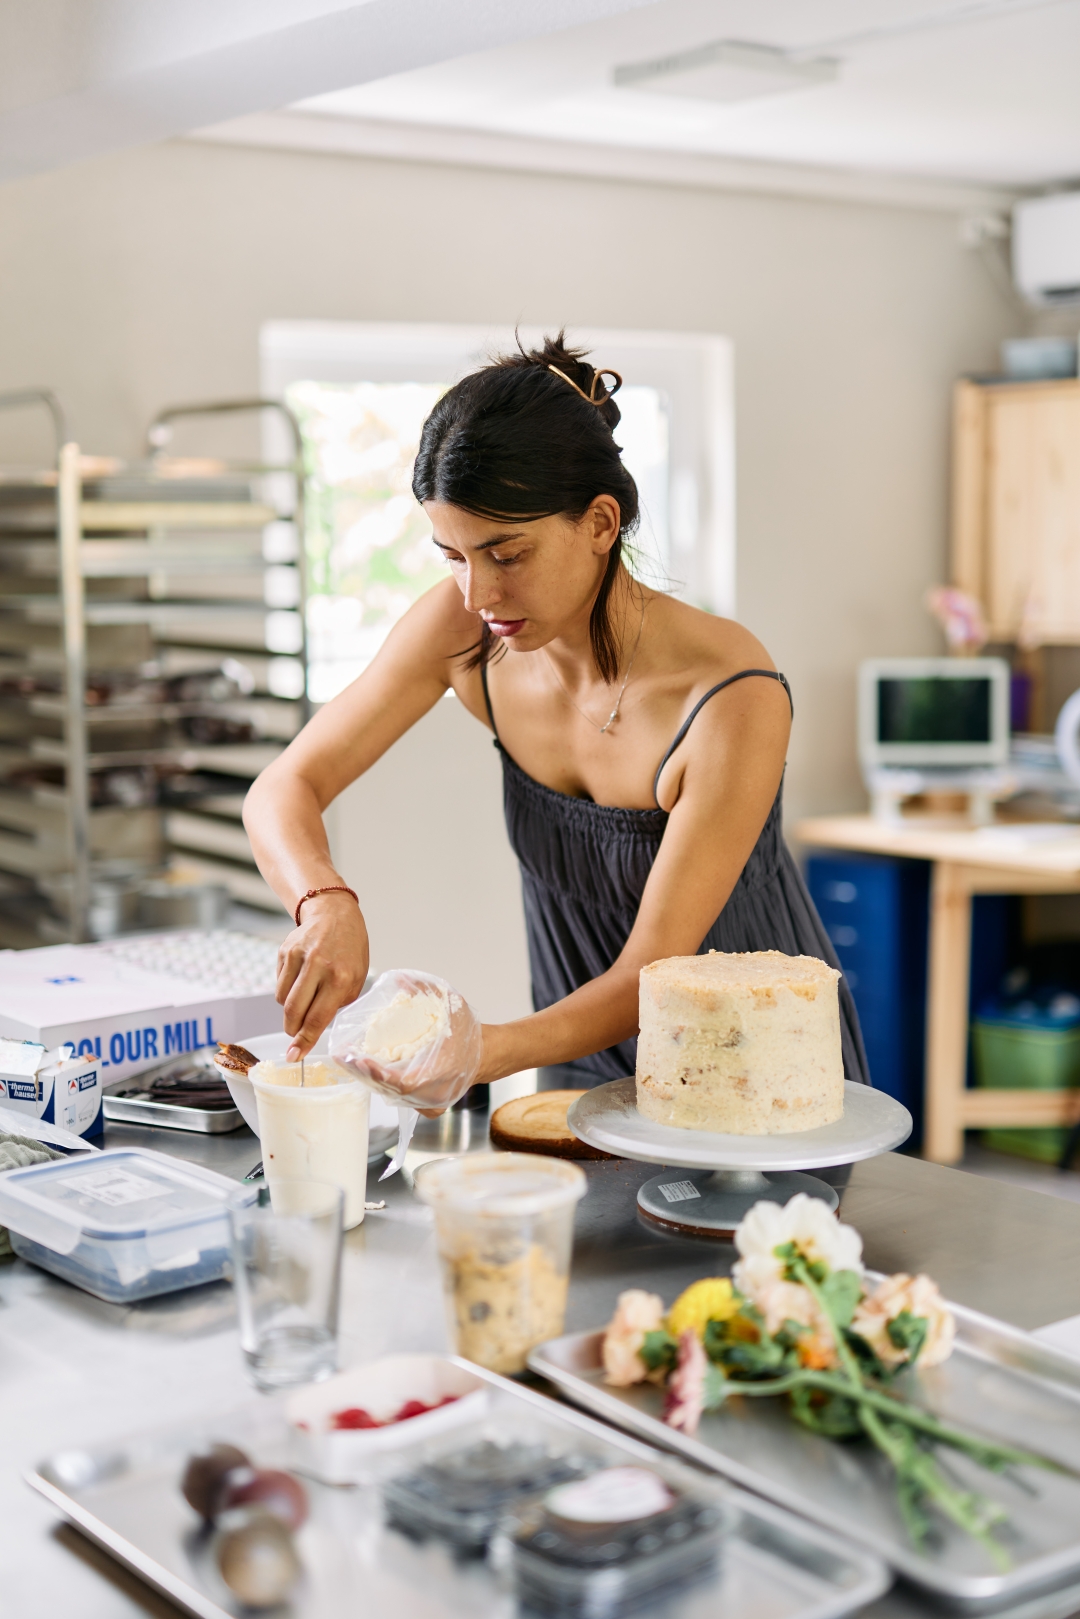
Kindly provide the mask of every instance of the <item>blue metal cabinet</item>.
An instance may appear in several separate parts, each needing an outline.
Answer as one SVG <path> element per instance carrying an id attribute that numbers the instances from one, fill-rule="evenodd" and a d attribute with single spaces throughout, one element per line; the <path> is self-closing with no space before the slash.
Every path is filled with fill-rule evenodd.
<path id="1" fill-rule="evenodd" d="M 922 1120 L 930 866 L 927 862 L 852 854 L 813 853 L 807 861 L 806 874 L 811 896 L 826 928 L 853 995 L 860 1020 L 873 1084 L 902 1102 L 913 1114 L 916 1129 L 910 1145 L 918 1145 Z M 971 967 L 971 1010 L 996 989 L 1018 952 L 1018 900 L 1007 896 L 975 896 L 973 908 Z"/>
<path id="2" fill-rule="evenodd" d="M 920 1129 L 924 1056 L 929 870 L 927 863 L 865 856 L 813 854 L 807 862 L 807 881 L 812 897 L 836 951 L 859 1013 L 873 1084 L 902 1102 L 913 1114 Z"/>

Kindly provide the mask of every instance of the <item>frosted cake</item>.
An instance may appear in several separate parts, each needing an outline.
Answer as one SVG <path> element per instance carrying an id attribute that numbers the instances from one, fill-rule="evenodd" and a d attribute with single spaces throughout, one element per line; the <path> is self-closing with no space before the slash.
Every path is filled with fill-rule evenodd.
<path id="1" fill-rule="evenodd" d="M 645 1118 L 666 1126 L 743 1135 L 771 1135 L 809 1130 L 838 1121 L 844 1112 L 844 1083 L 838 1001 L 839 973 L 819 959 L 770 951 L 738 954 L 717 953 L 661 959 L 645 967 L 640 973 L 640 1018 L 636 1078 L 637 1109 Z"/>

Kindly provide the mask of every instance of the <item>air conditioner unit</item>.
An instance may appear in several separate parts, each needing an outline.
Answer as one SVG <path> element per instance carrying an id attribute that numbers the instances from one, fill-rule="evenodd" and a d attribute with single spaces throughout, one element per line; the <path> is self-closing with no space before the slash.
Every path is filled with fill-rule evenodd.
<path id="1" fill-rule="evenodd" d="M 1080 190 L 1030 199 L 1017 204 L 1013 211 L 1012 252 L 1013 275 L 1018 289 L 1032 303 L 1045 306 L 1080 301 Z"/>

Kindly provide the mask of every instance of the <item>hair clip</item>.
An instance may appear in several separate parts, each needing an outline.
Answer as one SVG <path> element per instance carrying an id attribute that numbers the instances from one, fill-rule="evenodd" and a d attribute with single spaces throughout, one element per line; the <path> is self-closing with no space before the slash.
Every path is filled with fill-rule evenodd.
<path id="1" fill-rule="evenodd" d="M 590 390 L 587 394 L 580 386 L 556 366 L 549 364 L 548 369 L 567 383 L 587 402 L 600 409 L 622 386 L 622 376 L 611 368 L 594 369 Z M 615 378 L 615 386 L 606 390 L 602 397 L 596 398 L 596 391 L 603 378 L 609 376 Z"/>

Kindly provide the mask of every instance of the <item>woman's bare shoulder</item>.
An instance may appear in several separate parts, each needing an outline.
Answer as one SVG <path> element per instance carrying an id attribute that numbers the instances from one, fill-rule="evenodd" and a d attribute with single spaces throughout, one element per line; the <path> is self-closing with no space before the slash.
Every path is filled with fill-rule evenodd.
<path id="1" fill-rule="evenodd" d="M 692 677 L 692 685 L 713 684 L 745 669 L 775 670 L 776 666 L 766 647 L 751 631 L 736 621 L 715 615 L 668 596 L 658 596 L 653 598 L 658 607 L 659 627 L 664 647 Z"/>

